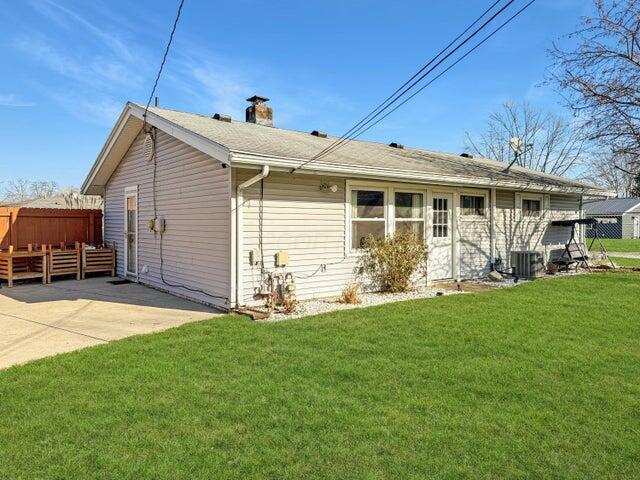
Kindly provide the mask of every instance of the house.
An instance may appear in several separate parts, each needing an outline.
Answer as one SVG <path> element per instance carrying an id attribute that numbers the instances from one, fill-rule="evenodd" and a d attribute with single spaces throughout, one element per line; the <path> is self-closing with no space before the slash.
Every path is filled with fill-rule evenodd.
<path id="1" fill-rule="evenodd" d="M 99 195 L 90 196 L 82 195 L 75 192 L 67 192 L 48 197 L 29 199 L 17 202 L 11 202 L 0 204 L 3 207 L 48 209 L 98 209 L 102 208 L 102 199 Z"/>
<path id="2" fill-rule="evenodd" d="M 585 215 L 592 217 L 610 219 L 615 219 L 616 223 L 603 224 L 598 230 L 599 236 L 606 238 L 640 238 L 640 198 L 613 198 L 610 199 L 584 202 Z"/>
<path id="3" fill-rule="evenodd" d="M 210 116 L 150 107 L 144 121 L 145 107 L 128 102 L 83 184 L 82 193 L 104 196 L 105 241 L 118 244 L 117 274 L 178 295 L 224 308 L 263 302 L 257 294 L 271 281 L 294 283 L 298 299 L 338 295 L 354 277 L 362 240 L 369 234 L 382 235 L 409 228 L 423 237 L 430 251 L 428 281 L 481 277 L 497 262 L 507 268 L 512 250 L 534 250 L 544 253 L 562 247 L 569 237 L 569 228 L 549 226 L 550 220 L 576 218 L 581 215 L 583 195 L 603 194 L 599 189 L 583 183 L 514 166 L 507 171 L 504 164 L 491 160 L 362 141 L 353 141 L 316 161 L 309 161 L 337 139 L 319 131 L 304 132 L 273 128 L 273 113 L 265 98 L 252 97 L 243 122 L 218 114 Z"/>

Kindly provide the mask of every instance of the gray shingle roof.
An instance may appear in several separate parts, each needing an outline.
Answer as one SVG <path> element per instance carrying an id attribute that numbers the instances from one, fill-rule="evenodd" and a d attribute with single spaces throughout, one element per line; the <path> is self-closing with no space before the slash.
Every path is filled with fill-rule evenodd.
<path id="1" fill-rule="evenodd" d="M 640 198 L 617 198 L 613 199 L 610 199 L 599 201 L 584 203 L 584 212 L 589 215 L 604 214 L 614 215 L 617 214 L 621 214 L 635 207 L 640 207 Z"/>
<path id="2" fill-rule="evenodd" d="M 522 184 L 548 185 L 561 188 L 599 190 L 594 186 L 562 177 L 550 175 L 519 167 L 513 167 L 505 174 L 505 163 L 482 158 L 465 158 L 458 155 L 411 148 L 397 149 L 384 144 L 358 140 L 350 142 L 336 151 L 322 158 L 322 162 L 338 166 L 352 166 L 394 169 L 398 171 L 422 174 L 443 175 L 471 179 L 489 186 L 492 182 L 507 181 Z M 337 137 L 320 138 L 309 133 L 264 126 L 238 121 L 224 122 L 216 120 L 209 116 L 151 107 L 150 111 L 167 120 L 226 147 L 232 152 L 238 152 L 304 161 L 311 158 L 335 141 Z"/>

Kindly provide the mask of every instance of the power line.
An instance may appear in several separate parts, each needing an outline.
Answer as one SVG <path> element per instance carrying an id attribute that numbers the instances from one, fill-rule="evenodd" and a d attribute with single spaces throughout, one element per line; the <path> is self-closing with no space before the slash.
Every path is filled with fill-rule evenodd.
<path id="1" fill-rule="evenodd" d="M 406 88 L 400 87 L 396 92 L 403 90 L 399 95 L 393 94 L 388 98 L 396 97 L 389 103 L 387 99 L 366 117 L 341 137 L 310 159 L 304 162 L 297 167 L 291 170 L 291 173 L 300 168 L 318 159 L 331 153 L 350 141 L 360 135 L 374 125 L 367 126 L 383 113 L 439 66 L 474 37 L 515 1 L 511 0 L 495 13 L 471 34 L 427 71 L 415 79 L 418 74 L 413 76 L 414 81 Z M 457 63 L 478 47 L 530 5 L 534 0 L 524 7 L 486 38 L 453 64 Z M 493 9 L 497 2 L 494 2 L 485 12 L 456 38 L 459 39 L 465 32 L 469 30 Z M 454 40 L 442 51 L 426 65 L 432 64 L 435 60 L 455 42 Z M 441 76 L 453 66 L 453 65 L 440 74 L 436 78 Z M 405 86 L 412 80 L 410 79 L 403 85 Z M 409 97 L 412 98 L 418 93 L 414 93 Z M 374 124 L 378 123 L 383 119 L 378 119 Z M 424 71 L 426 66 L 421 69 L 419 73 Z M 427 86 L 423 86 L 419 91 L 421 91 Z M 379 108 L 386 103 L 385 108 Z M 381 118 L 386 118 L 390 112 Z M 402 102 L 402 104 L 406 103 L 408 99 Z M 396 111 L 397 107 L 391 111 Z"/>
<path id="2" fill-rule="evenodd" d="M 484 38 L 435 77 L 429 81 L 383 116 L 374 123 L 368 126 L 363 130 L 359 131 L 355 136 L 351 137 L 348 141 L 350 141 L 356 138 L 375 126 L 413 98 L 437 80 L 465 58 L 487 41 L 518 16 L 532 4 L 537 0 L 531 0 L 508 19 L 495 29 L 488 35 Z"/>
<path id="3" fill-rule="evenodd" d="M 313 157 L 292 170 L 291 173 L 300 168 L 334 151 L 347 141 L 350 133 L 354 130 L 372 121 L 390 107 L 424 78 L 476 35 L 515 1 L 510 0 L 478 28 L 451 51 L 441 59 L 432 67 L 416 79 L 420 72 L 424 72 L 425 68 L 436 60 L 458 39 L 462 36 L 484 17 L 487 13 L 493 9 L 497 2 L 495 2 L 452 42 L 440 52 L 424 67 L 415 75 L 406 83 L 395 92 L 402 91 L 398 94 L 392 94 L 391 97 L 396 97 L 390 102 L 385 101 L 373 111 L 379 110 L 374 114 L 369 114 L 366 118 L 369 120 L 359 122 L 341 137 Z M 387 105 L 380 109 L 385 102 Z"/>
<path id="4" fill-rule="evenodd" d="M 178 9 L 169 38 L 168 42 L 165 49 L 161 64 L 159 69 L 150 95 L 144 111 L 143 118 L 146 121 L 147 112 L 154 95 L 168 55 L 178 23 L 180 18 L 184 3 L 184 0 L 180 0 Z"/>
<path id="5" fill-rule="evenodd" d="M 337 141 L 341 140 L 346 137 L 354 130 L 369 119 L 373 115 L 377 113 L 382 108 L 391 100 L 395 101 L 394 97 L 413 80 L 417 77 L 434 62 L 472 28 L 488 13 L 502 0 L 496 0 L 493 4 L 484 11 L 480 16 L 439 52 L 433 57 L 403 84 L 399 87 L 381 103 L 362 119 L 341 136 Z M 318 157 L 331 147 L 331 145 L 315 155 Z"/>

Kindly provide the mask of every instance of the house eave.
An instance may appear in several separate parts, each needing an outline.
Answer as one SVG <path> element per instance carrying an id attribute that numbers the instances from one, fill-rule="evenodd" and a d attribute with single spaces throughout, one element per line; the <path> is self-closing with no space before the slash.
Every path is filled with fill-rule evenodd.
<path id="1" fill-rule="evenodd" d="M 344 165 L 315 161 L 312 166 L 308 166 L 296 171 L 301 174 L 316 174 L 321 175 L 332 174 L 338 176 L 354 178 L 363 178 L 375 180 L 388 180 L 452 186 L 471 186 L 483 188 L 501 188 L 513 190 L 523 190 L 541 192 L 586 195 L 606 195 L 607 192 L 599 188 L 563 186 L 552 185 L 543 183 L 480 179 L 471 177 L 430 174 L 418 171 L 400 170 L 390 168 L 353 165 Z M 263 165 L 267 165 L 276 171 L 289 171 L 303 163 L 305 159 L 266 156 L 253 153 L 232 150 L 231 155 L 231 165 L 235 167 L 259 167 Z"/>
<path id="2" fill-rule="evenodd" d="M 109 135 L 104 145 L 91 168 L 81 188 L 82 194 L 93 194 L 102 195 L 107 181 L 95 182 L 100 173 L 102 178 L 108 179 L 115 170 L 144 125 L 144 108 L 136 104 L 128 102 Z M 217 160 L 226 165 L 230 165 L 229 149 L 203 136 L 167 120 L 149 110 L 146 114 L 146 123 L 170 135 Z M 123 135 L 125 128 L 132 119 L 134 128 L 127 135 Z M 119 152 L 115 153 L 115 146 L 120 146 Z"/>

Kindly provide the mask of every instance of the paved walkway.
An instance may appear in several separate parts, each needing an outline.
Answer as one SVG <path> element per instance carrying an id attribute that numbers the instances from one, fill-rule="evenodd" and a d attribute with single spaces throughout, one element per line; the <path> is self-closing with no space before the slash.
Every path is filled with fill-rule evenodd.
<path id="1" fill-rule="evenodd" d="M 5 368 L 15 364 L 111 341 L 134 335 L 156 332 L 192 321 L 210 318 L 221 313 L 207 307 L 133 283 L 113 286 L 107 282 L 112 278 L 99 277 L 80 281 L 64 280 L 45 285 L 32 283 L 16 286 L 10 289 L 4 286 L 0 290 L 0 368 Z"/>
<path id="2" fill-rule="evenodd" d="M 640 260 L 640 252 L 608 252 L 608 255 L 612 257 L 635 258 Z"/>

